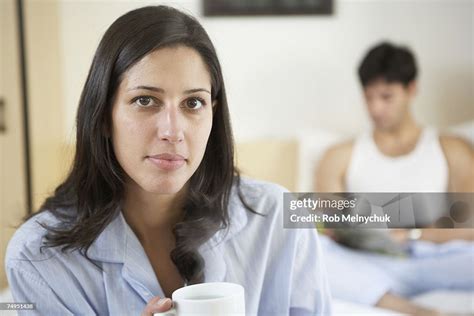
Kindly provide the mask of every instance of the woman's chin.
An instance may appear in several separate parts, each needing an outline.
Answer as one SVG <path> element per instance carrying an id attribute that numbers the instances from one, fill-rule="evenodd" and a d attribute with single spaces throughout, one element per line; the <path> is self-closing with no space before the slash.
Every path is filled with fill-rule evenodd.
<path id="1" fill-rule="evenodd" d="M 169 180 L 171 181 L 161 181 L 158 183 L 153 183 L 149 185 L 148 185 L 144 188 L 147 192 L 157 194 L 175 194 L 179 192 L 184 188 L 185 182 L 173 180 Z"/>

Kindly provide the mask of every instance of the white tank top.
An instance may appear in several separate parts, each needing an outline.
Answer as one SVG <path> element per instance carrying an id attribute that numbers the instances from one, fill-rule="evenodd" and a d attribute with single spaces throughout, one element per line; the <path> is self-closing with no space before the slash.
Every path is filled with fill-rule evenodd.
<path id="1" fill-rule="evenodd" d="M 408 154 L 396 157 L 387 156 L 380 152 L 373 139 L 372 131 L 368 131 L 356 139 L 353 149 L 349 166 L 346 175 L 346 191 L 351 192 L 446 192 L 448 188 L 448 165 L 440 144 L 437 132 L 431 128 L 424 128 L 415 148 Z"/>

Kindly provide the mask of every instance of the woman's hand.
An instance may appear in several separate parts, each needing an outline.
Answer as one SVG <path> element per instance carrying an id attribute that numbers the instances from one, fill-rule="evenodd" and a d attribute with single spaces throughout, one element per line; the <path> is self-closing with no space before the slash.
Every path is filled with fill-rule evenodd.
<path id="1" fill-rule="evenodd" d="M 167 298 L 163 298 L 161 299 L 158 295 L 150 300 L 141 314 L 141 316 L 153 316 L 153 313 L 164 312 L 168 311 L 172 307 L 172 303 L 171 299 Z"/>

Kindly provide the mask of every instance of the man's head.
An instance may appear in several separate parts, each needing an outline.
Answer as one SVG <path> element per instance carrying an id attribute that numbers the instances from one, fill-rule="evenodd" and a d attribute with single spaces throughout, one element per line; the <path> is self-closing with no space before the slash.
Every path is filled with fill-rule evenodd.
<path id="1" fill-rule="evenodd" d="M 392 130 L 397 128 L 409 115 L 409 106 L 416 92 L 416 84 L 417 68 L 415 58 L 409 49 L 388 43 L 381 43 L 371 49 L 363 59 L 359 67 L 358 72 L 359 78 L 363 87 L 368 110 L 376 129 L 383 130 Z"/>

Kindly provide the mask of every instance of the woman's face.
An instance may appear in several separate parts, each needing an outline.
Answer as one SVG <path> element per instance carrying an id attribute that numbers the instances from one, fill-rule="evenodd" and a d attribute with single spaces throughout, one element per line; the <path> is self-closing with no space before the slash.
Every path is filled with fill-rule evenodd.
<path id="1" fill-rule="evenodd" d="M 211 130 L 213 113 L 212 108 L 210 75 L 204 62 L 198 52 L 185 46 L 158 49 L 148 54 L 127 71 L 123 76 L 114 98 L 112 112 L 112 127 L 111 134 L 114 151 L 119 163 L 129 177 L 127 185 L 136 185 L 147 192 L 162 194 L 172 194 L 180 191 L 197 169 L 203 157 Z"/>

